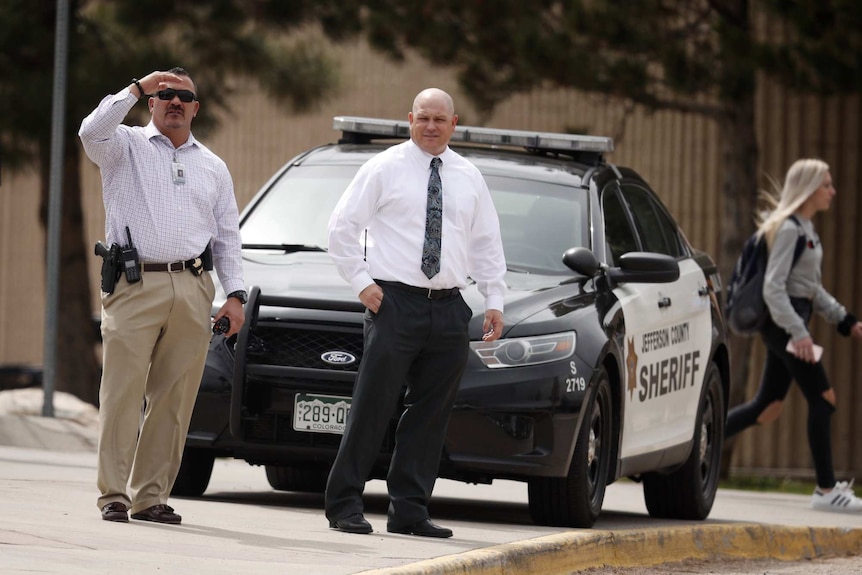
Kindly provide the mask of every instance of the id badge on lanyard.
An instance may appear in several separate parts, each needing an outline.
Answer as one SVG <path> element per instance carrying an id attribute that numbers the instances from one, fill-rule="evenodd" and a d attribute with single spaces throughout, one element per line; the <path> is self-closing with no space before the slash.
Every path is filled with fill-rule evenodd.
<path id="1" fill-rule="evenodd" d="M 185 169 L 183 164 L 174 159 L 172 163 L 172 176 L 174 184 L 186 184 Z"/>

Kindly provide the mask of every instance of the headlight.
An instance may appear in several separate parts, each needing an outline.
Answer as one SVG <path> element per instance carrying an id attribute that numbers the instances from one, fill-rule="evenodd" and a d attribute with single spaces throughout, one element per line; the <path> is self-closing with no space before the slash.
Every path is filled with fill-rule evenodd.
<path id="1" fill-rule="evenodd" d="M 488 342 L 480 341 L 470 342 L 470 347 L 488 368 L 497 368 L 532 365 L 561 360 L 569 357 L 574 353 L 576 339 L 574 331 L 564 333 L 518 338 L 511 338 Z"/>

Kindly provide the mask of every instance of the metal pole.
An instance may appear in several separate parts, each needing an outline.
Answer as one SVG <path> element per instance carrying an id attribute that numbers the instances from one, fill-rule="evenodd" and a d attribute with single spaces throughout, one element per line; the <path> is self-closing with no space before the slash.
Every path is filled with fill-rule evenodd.
<path id="1" fill-rule="evenodd" d="M 68 29 L 69 13 L 68 0 L 57 0 L 55 43 L 54 78 L 52 114 L 52 138 L 51 145 L 47 241 L 45 331 L 43 385 L 44 399 L 42 414 L 47 417 L 54 417 L 53 395 L 55 386 L 57 327 L 57 316 L 59 305 L 59 251 L 61 238 L 62 190 L 64 167 L 64 151 L 66 79 L 68 52 Z"/>

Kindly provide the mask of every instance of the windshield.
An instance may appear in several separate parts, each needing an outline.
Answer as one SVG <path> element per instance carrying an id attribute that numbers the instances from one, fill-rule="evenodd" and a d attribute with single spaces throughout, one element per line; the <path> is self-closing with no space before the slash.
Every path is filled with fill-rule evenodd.
<path id="1" fill-rule="evenodd" d="M 581 189 L 539 181 L 495 176 L 485 176 L 499 217 L 503 244 L 508 267 L 512 270 L 538 273 L 555 272 L 572 273 L 562 262 L 562 255 L 569 248 L 579 246 L 589 247 L 587 215 L 587 192 Z"/>
<path id="2" fill-rule="evenodd" d="M 499 216 L 505 254 L 509 270 L 534 273 L 571 273 L 561 260 L 563 253 L 570 247 L 589 246 L 587 215 L 587 193 L 577 188 L 538 181 L 493 175 L 485 177 Z M 290 246 L 327 247 L 327 225 L 330 214 L 358 168 L 354 166 L 297 166 L 286 171 L 246 217 L 242 225 L 243 244 L 247 246 Z"/>
<path id="3" fill-rule="evenodd" d="M 279 246 L 283 244 L 328 247 L 327 226 L 329 217 L 340 197 L 357 171 L 358 166 L 295 166 L 285 172 L 242 222 L 241 231 L 243 245 L 255 244 Z"/>

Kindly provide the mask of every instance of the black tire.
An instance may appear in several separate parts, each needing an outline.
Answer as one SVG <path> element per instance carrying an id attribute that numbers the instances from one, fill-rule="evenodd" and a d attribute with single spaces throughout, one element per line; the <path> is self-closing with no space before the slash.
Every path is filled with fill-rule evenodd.
<path id="1" fill-rule="evenodd" d="M 281 491 L 307 492 L 314 493 L 323 493 L 325 490 L 328 474 L 326 470 L 315 468 L 302 468 L 283 466 L 265 465 L 267 480 L 273 489 Z"/>
<path id="2" fill-rule="evenodd" d="M 595 390 L 578 435 L 568 476 L 564 478 L 535 477 L 528 481 L 529 510 L 534 523 L 541 525 L 589 528 L 594 524 L 601 510 L 609 475 L 612 440 L 613 416 L 612 398 L 609 380 L 604 368 L 600 368 L 597 378 Z"/>
<path id="3" fill-rule="evenodd" d="M 707 518 L 713 505 L 719 481 L 721 453 L 724 433 L 725 415 L 725 399 L 719 371 L 715 364 L 711 362 L 705 377 L 705 383 L 699 406 L 691 454 L 683 466 L 669 474 L 649 473 L 643 477 L 644 496 L 649 515 L 658 518 L 701 520 Z"/>
<path id="4" fill-rule="evenodd" d="M 172 496 L 199 497 L 205 492 L 211 477 L 215 458 L 208 450 L 185 447 L 182 462 L 171 492 Z"/>

